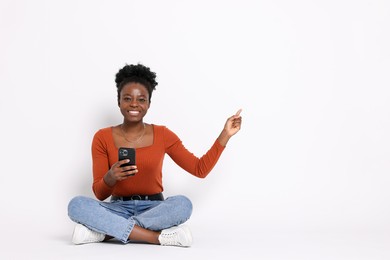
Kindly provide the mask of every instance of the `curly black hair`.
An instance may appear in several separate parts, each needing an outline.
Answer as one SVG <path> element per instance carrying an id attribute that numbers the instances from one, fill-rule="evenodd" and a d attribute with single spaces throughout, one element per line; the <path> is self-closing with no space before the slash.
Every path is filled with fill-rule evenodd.
<path id="1" fill-rule="evenodd" d="M 117 91 L 118 105 L 120 98 L 120 93 L 123 87 L 130 82 L 139 83 L 146 87 L 149 94 L 149 103 L 151 100 L 153 90 L 155 90 L 158 83 L 156 80 L 156 73 L 151 71 L 149 67 L 147 67 L 139 63 L 135 65 L 133 64 L 127 64 L 122 68 L 118 72 L 115 77 L 116 87 L 117 87 Z"/>

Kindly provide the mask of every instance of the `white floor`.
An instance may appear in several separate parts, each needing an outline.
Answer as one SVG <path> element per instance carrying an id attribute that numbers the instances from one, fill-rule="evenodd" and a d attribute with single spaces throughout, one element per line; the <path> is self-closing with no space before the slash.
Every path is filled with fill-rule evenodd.
<path id="1" fill-rule="evenodd" d="M 193 221 L 189 222 L 194 238 L 193 246 L 189 248 L 167 247 L 143 244 L 130 244 L 124 245 L 115 241 L 75 246 L 70 241 L 72 223 L 61 226 L 48 227 L 41 232 L 37 230 L 25 230 L 27 235 L 22 240 L 18 240 L 24 234 L 13 234 L 9 228 L 8 236 L 3 237 L 1 242 L 0 259 L 84 259 L 157 259 L 194 259 L 198 260 L 227 258 L 234 259 L 305 260 L 321 260 L 325 259 L 334 260 L 377 260 L 381 259 L 386 260 L 390 259 L 390 234 L 366 232 L 298 232 L 280 232 L 229 227 L 229 223 L 223 223 L 219 225 L 207 226 Z"/>
<path id="2" fill-rule="evenodd" d="M 24 260 L 35 259 L 39 260 L 68 259 L 116 259 L 151 259 L 155 260 L 168 259 L 202 260 L 227 258 L 231 259 L 250 260 L 390 260 L 390 234 L 387 222 L 383 218 L 387 216 L 383 206 L 361 215 L 343 215 L 336 211 L 315 215 L 309 206 L 294 213 L 293 209 L 301 204 L 296 203 L 292 209 L 287 205 L 283 209 L 277 205 L 273 208 L 255 200 L 243 200 L 233 197 L 229 204 L 217 202 L 223 199 L 210 196 L 206 201 L 193 195 L 194 209 L 193 213 L 187 224 L 191 228 L 194 240 L 191 248 L 167 247 L 143 244 L 124 244 L 114 241 L 76 246 L 70 243 L 74 224 L 67 216 L 67 205 L 70 195 L 64 196 L 62 191 L 67 187 L 58 186 L 58 192 L 44 200 L 34 197 L 18 199 L 24 203 L 15 203 L 15 198 L 6 199 L 2 195 L 0 219 L 0 260 Z M 38 201 L 41 203 L 29 203 Z"/>

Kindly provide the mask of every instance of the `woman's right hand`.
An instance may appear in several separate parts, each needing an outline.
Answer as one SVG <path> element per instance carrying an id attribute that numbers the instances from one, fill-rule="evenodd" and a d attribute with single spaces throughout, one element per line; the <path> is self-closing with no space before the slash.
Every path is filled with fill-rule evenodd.
<path id="1" fill-rule="evenodd" d="M 111 186 L 115 185 L 117 181 L 122 181 L 132 176 L 138 172 L 137 167 L 136 165 L 127 166 L 123 167 L 120 167 L 121 165 L 130 162 L 128 161 L 130 160 L 126 159 L 117 162 L 113 164 L 109 171 L 108 171 L 104 177 L 104 181 L 105 181 L 107 185 Z"/>

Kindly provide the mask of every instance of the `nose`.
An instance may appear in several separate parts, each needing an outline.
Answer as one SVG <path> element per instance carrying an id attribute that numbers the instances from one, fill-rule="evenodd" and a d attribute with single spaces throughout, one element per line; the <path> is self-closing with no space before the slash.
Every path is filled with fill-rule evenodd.
<path id="1" fill-rule="evenodd" d="M 130 106 L 133 107 L 137 107 L 138 105 L 138 101 L 136 99 L 132 99 L 130 103 Z"/>

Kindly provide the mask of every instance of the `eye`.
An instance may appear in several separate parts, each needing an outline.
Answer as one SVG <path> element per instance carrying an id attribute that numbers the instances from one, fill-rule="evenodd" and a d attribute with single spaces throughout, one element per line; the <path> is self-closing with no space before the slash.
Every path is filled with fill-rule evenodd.
<path id="1" fill-rule="evenodd" d="M 125 97 L 122 99 L 126 102 L 130 102 L 131 100 L 131 98 L 129 97 Z"/>
<path id="2" fill-rule="evenodd" d="M 146 101 L 146 99 L 144 98 L 140 98 L 137 100 L 141 103 L 145 103 Z"/>

